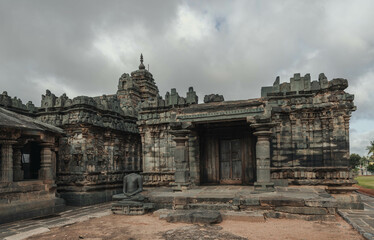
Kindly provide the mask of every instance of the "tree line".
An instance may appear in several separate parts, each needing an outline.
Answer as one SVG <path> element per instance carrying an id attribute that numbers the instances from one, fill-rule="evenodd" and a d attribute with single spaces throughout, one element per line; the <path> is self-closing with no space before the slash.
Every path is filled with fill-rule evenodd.
<path id="1" fill-rule="evenodd" d="M 373 172 L 374 172 L 374 140 L 372 141 L 370 141 L 370 145 L 366 148 L 368 152 L 368 155 L 366 156 L 361 156 L 358 154 L 354 153 L 350 155 L 350 167 L 353 169 L 357 169 L 360 167 L 366 167 L 368 171 Z"/>

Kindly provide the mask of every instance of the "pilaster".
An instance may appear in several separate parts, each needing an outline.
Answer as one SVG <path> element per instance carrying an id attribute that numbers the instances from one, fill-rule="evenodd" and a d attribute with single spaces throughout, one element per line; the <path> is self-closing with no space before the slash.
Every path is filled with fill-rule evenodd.
<path id="1" fill-rule="evenodd" d="M 49 143 L 44 143 L 40 144 L 42 148 L 41 151 L 41 160 L 39 174 L 39 179 L 50 181 L 48 180 L 53 180 L 52 165 L 52 150 L 51 150 L 54 146 L 53 144 Z"/>
<path id="2" fill-rule="evenodd" d="M 277 124 L 269 123 L 256 123 L 251 125 L 255 130 L 254 135 L 257 136 L 256 149 L 256 174 L 257 178 L 254 184 L 255 190 L 260 191 L 274 191 L 274 184 L 271 180 L 270 163 L 271 159 L 270 148 L 270 137 L 272 133 L 271 128 Z"/>
<path id="3" fill-rule="evenodd" d="M 6 183 L 14 182 L 13 181 L 13 150 L 12 145 L 16 143 L 17 143 L 17 141 L 9 140 L 2 140 L 1 142 L 0 140 L 1 148 L 1 177 L 0 181 Z"/>
<path id="4" fill-rule="evenodd" d="M 24 172 L 22 169 L 22 154 L 21 150 L 22 146 L 18 145 L 15 145 L 13 151 L 13 181 L 19 181 L 23 180 Z"/>
<path id="5" fill-rule="evenodd" d="M 175 170 L 175 183 L 177 186 L 177 190 L 181 190 L 182 186 L 188 186 L 189 184 L 188 158 L 186 144 L 190 132 L 191 131 L 182 129 L 180 130 L 175 130 L 171 131 L 171 133 L 174 137 L 173 139 L 176 143 L 176 147 L 174 152 Z"/>

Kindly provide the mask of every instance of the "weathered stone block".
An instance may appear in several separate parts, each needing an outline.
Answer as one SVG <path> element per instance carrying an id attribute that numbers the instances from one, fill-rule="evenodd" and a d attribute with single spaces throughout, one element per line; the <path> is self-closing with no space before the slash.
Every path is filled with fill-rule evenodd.
<path id="1" fill-rule="evenodd" d="M 276 207 L 281 206 L 288 206 L 301 207 L 305 205 L 305 204 L 303 199 L 291 198 L 283 198 L 275 199 L 274 197 L 268 198 L 260 198 L 260 205 L 263 206 L 272 206 Z"/>
<path id="2" fill-rule="evenodd" d="M 305 205 L 309 207 L 320 207 L 329 208 L 333 208 L 337 207 L 337 201 L 333 198 L 326 198 L 324 199 L 306 199 L 305 201 Z"/>
<path id="3" fill-rule="evenodd" d="M 219 223 L 222 221 L 222 217 L 219 211 L 193 211 L 185 210 L 183 211 L 178 211 L 171 213 L 168 214 L 165 218 L 167 222 L 178 222 L 191 223 L 195 223 L 210 224 Z"/>
<path id="4" fill-rule="evenodd" d="M 328 210 L 326 208 L 312 207 L 297 207 L 283 206 L 281 207 L 276 207 L 275 210 L 276 211 L 290 213 L 295 214 L 314 215 L 323 215 L 328 214 Z"/>

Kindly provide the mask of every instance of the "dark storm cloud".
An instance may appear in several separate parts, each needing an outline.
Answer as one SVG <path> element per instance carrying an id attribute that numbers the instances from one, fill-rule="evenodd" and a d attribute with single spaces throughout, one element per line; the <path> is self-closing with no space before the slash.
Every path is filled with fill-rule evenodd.
<path id="1" fill-rule="evenodd" d="M 1 31 L 0 46 L 0 68 L 1 88 L 19 96 L 26 100 L 31 99 L 39 103 L 41 94 L 48 86 L 53 91 L 61 93 L 62 87 L 74 94 L 80 94 L 107 93 L 115 91 L 116 82 L 124 68 L 135 67 L 138 60 L 133 58 L 134 66 L 125 66 L 125 62 L 110 62 L 93 45 L 98 34 L 114 35 L 134 24 L 148 26 L 150 35 L 165 31 L 165 26 L 175 11 L 176 5 L 172 3 L 165 4 L 161 2 L 156 5 L 160 7 L 158 11 L 155 6 L 142 1 L 125 2 L 120 1 L 3 1 L 0 4 L 0 27 Z M 124 59 L 128 58 L 125 52 L 117 52 Z"/>
<path id="2" fill-rule="evenodd" d="M 311 73 L 313 80 L 323 71 L 329 79 L 339 77 L 348 78 L 350 86 L 347 91 L 356 95 L 355 103 L 358 107 L 352 118 L 353 139 L 357 139 L 361 136 L 369 140 L 372 129 L 363 129 L 357 124 L 360 119 L 374 119 L 372 100 L 374 69 L 374 16 L 371 12 L 374 7 L 373 1 L 226 1 L 37 1 L 9 1 L 0 1 L 0 87 L 12 96 L 17 95 L 25 101 L 32 100 L 38 105 L 46 87 L 58 95 L 66 92 L 70 98 L 79 95 L 96 95 L 115 93 L 118 79 L 123 72 L 131 72 L 137 68 L 139 55 L 143 53 L 162 95 L 175 86 L 180 94 L 184 95 L 189 86 L 193 86 L 201 98 L 208 93 L 221 93 L 227 100 L 260 97 L 260 86 L 271 85 L 278 74 L 282 81 L 288 81 L 295 71 L 302 74 Z M 361 148 L 356 144 L 355 149 Z"/>

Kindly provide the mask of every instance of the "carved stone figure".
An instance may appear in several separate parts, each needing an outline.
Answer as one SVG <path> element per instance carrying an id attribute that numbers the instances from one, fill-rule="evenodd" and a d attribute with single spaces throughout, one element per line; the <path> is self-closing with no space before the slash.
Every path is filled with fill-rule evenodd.
<path id="1" fill-rule="evenodd" d="M 209 95 L 205 95 L 204 99 L 204 103 L 217 102 L 223 102 L 224 100 L 224 99 L 223 95 L 215 94 L 211 94 Z"/>
<path id="2" fill-rule="evenodd" d="M 123 180 L 123 192 L 125 196 L 130 197 L 135 195 L 143 191 L 143 180 L 141 175 L 135 173 L 131 173 L 131 174 L 125 176 Z"/>

